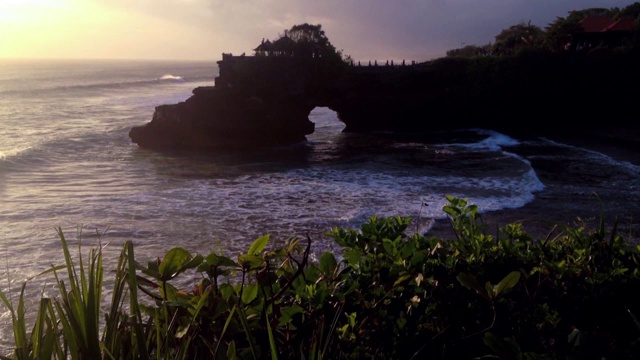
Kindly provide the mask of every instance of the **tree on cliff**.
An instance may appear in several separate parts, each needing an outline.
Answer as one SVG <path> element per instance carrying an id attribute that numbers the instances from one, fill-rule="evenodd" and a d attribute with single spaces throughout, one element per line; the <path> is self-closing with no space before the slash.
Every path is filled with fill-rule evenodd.
<path id="1" fill-rule="evenodd" d="M 493 45 L 489 43 L 481 46 L 473 45 L 467 45 L 461 48 L 453 49 L 446 52 L 447 57 L 455 57 L 470 58 L 482 56 L 488 56 L 492 54 L 493 49 Z"/>
<path id="2" fill-rule="evenodd" d="M 632 18 L 637 20 L 640 19 L 640 2 L 635 2 L 620 10 L 617 15 L 616 18 Z"/>
<path id="3" fill-rule="evenodd" d="M 616 8 L 611 9 L 601 8 L 590 8 L 581 10 L 570 11 L 568 16 L 566 18 L 558 17 L 545 28 L 545 43 L 549 49 L 556 52 L 561 51 L 568 50 L 567 45 L 571 43 L 573 35 L 583 30 L 583 26 L 579 23 L 587 16 L 600 15 L 614 17 L 619 10 Z"/>
<path id="4" fill-rule="evenodd" d="M 530 50 L 540 48 L 544 42 L 544 32 L 540 27 L 533 25 L 529 24 L 521 23 L 510 27 L 501 31 L 495 38 L 495 42 L 493 50 L 494 54 L 499 55 L 514 55 L 523 50 Z"/>
<path id="5" fill-rule="evenodd" d="M 274 43 L 279 41 L 284 38 L 288 38 L 292 40 L 293 44 L 293 55 L 297 57 L 308 58 L 320 58 L 331 61 L 342 61 L 342 55 L 331 43 L 325 33 L 320 24 L 314 25 L 306 23 L 292 26 L 289 30 L 286 30 L 284 34 L 280 36 L 280 39 L 274 41 Z"/>

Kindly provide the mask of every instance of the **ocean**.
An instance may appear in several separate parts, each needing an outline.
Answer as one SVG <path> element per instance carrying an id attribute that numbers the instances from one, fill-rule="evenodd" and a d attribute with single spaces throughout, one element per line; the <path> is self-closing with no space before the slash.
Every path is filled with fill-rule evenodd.
<path id="1" fill-rule="evenodd" d="M 80 240 L 84 249 L 101 244 L 105 246 L 105 267 L 113 266 L 124 242 L 132 240 L 141 263 L 159 257 L 176 245 L 204 255 L 214 251 L 234 256 L 247 248 L 255 238 L 269 233 L 274 244 L 291 237 L 312 238 L 314 254 L 338 249 L 323 233 L 334 227 L 357 228 L 371 216 L 413 216 L 412 231 L 428 232 L 435 220 L 444 219 L 445 195 L 467 198 L 483 212 L 519 209 L 540 198 L 571 199 L 596 193 L 613 208 L 638 214 L 637 204 L 640 199 L 640 165 L 614 158 L 604 153 L 543 138 L 518 140 L 486 128 L 437 133 L 422 137 L 394 137 L 389 134 L 346 134 L 334 111 L 318 107 L 309 115 L 317 130 L 304 143 L 273 149 L 209 154 L 161 153 L 140 148 L 127 137 L 130 128 L 150 122 L 155 106 L 185 101 L 196 86 L 212 85 L 217 72 L 215 61 L 206 62 L 61 60 L 0 60 L 0 252 L 4 261 L 0 267 L 0 290 L 17 295 L 24 280 L 64 261 L 55 228 L 60 226 L 75 249 Z M 34 278 L 27 288 L 31 307 L 41 294 L 53 294 L 51 278 Z M 6 353 L 12 337 L 10 313 L 0 305 L 0 351 Z M 580 202 L 564 204 L 579 210 Z"/>

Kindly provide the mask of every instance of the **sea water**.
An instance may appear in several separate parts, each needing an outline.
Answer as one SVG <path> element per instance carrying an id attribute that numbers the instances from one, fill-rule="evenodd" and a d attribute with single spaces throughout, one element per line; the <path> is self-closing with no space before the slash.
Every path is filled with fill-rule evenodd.
<path id="1" fill-rule="evenodd" d="M 334 111 L 318 107 L 309 115 L 317 130 L 304 143 L 273 149 L 209 154 L 161 153 L 140 148 L 127 137 L 130 128 L 150 122 L 155 106 L 185 101 L 196 86 L 213 85 L 217 70 L 214 62 L 35 60 L 1 60 L 0 65 L 0 264 L 0 290 L 17 295 L 24 280 L 64 261 L 55 229 L 60 226 L 74 248 L 81 239 L 84 247 L 109 244 L 105 248 L 105 267 L 113 266 L 124 241 L 132 241 L 141 262 L 161 256 L 176 245 L 204 255 L 214 251 L 234 257 L 261 235 L 270 234 L 274 243 L 292 237 L 312 238 L 314 254 L 337 248 L 323 233 L 335 226 L 357 228 L 371 216 L 413 216 L 412 230 L 426 232 L 434 219 L 444 218 L 445 195 L 467 198 L 483 211 L 523 207 L 546 188 L 530 159 L 554 159 L 567 156 L 594 161 L 624 173 L 626 181 L 606 185 L 630 190 L 640 177 L 639 167 L 613 161 L 603 155 L 541 139 L 525 144 L 486 128 L 434 134 L 424 138 L 395 138 L 385 134 L 346 134 Z M 34 278 L 27 290 L 30 306 L 43 294 L 54 296 L 50 279 Z M 0 350 L 10 349 L 12 336 L 9 311 L 0 305 Z M 589 191 L 587 182 L 577 191 Z M 518 155 L 518 147 L 530 156 Z"/>

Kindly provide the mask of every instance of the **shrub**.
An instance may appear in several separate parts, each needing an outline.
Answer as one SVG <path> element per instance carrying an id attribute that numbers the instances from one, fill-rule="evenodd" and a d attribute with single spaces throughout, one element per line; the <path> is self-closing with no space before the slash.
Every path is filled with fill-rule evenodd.
<path id="1" fill-rule="evenodd" d="M 555 238 L 533 239 L 517 224 L 506 225 L 495 238 L 484 231 L 477 207 L 462 199 L 447 197 L 449 203 L 442 209 L 449 215 L 455 239 L 447 240 L 407 232 L 411 218 L 373 216 L 359 229 L 334 228 L 326 233 L 344 249 L 339 256 L 324 252 L 316 263 L 310 260 L 311 240 L 290 239 L 281 247 L 269 248 L 269 235 L 256 239 L 246 253 L 233 258 L 219 254 L 195 255 L 180 247 L 169 250 L 162 258 L 144 264 L 136 263 L 132 243 L 125 243 L 116 269 L 109 311 L 101 314 L 103 272 L 100 248 L 91 251 L 88 264 L 72 262 L 63 233 L 58 229 L 66 263 L 45 272 L 55 274 L 60 294 L 54 299 L 42 298 L 31 333 L 27 332 L 23 294 L 16 309 L 2 292 L 0 298 L 13 316 L 15 348 L 12 358 L 134 359 L 189 358 L 289 358 L 322 359 L 376 358 L 405 359 L 428 356 L 438 358 L 471 358 L 485 356 L 504 358 L 558 358 L 587 352 L 591 355 L 625 358 L 639 355 L 636 343 L 640 337 L 640 325 L 634 316 L 640 312 L 638 261 L 639 248 L 630 245 L 612 229 L 565 228 L 563 233 Z M 580 330 L 582 346 L 571 348 L 566 339 L 574 327 Z M 199 275 L 200 280 L 188 290 L 179 288 L 186 273 Z"/>

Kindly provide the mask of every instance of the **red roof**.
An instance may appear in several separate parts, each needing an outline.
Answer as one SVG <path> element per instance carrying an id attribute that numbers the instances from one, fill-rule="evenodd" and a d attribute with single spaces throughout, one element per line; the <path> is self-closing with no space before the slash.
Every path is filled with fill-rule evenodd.
<path id="1" fill-rule="evenodd" d="M 603 15 L 592 15 L 586 17 L 580 21 L 582 27 L 584 32 L 591 33 L 596 32 L 619 31 L 629 31 L 634 30 L 635 24 L 633 19 L 626 19 L 614 20 L 607 16 Z"/>
<path id="2" fill-rule="evenodd" d="M 633 19 L 625 18 L 627 19 L 621 19 L 616 21 L 612 24 L 607 27 L 605 31 L 632 31 L 635 27 L 635 23 Z"/>

